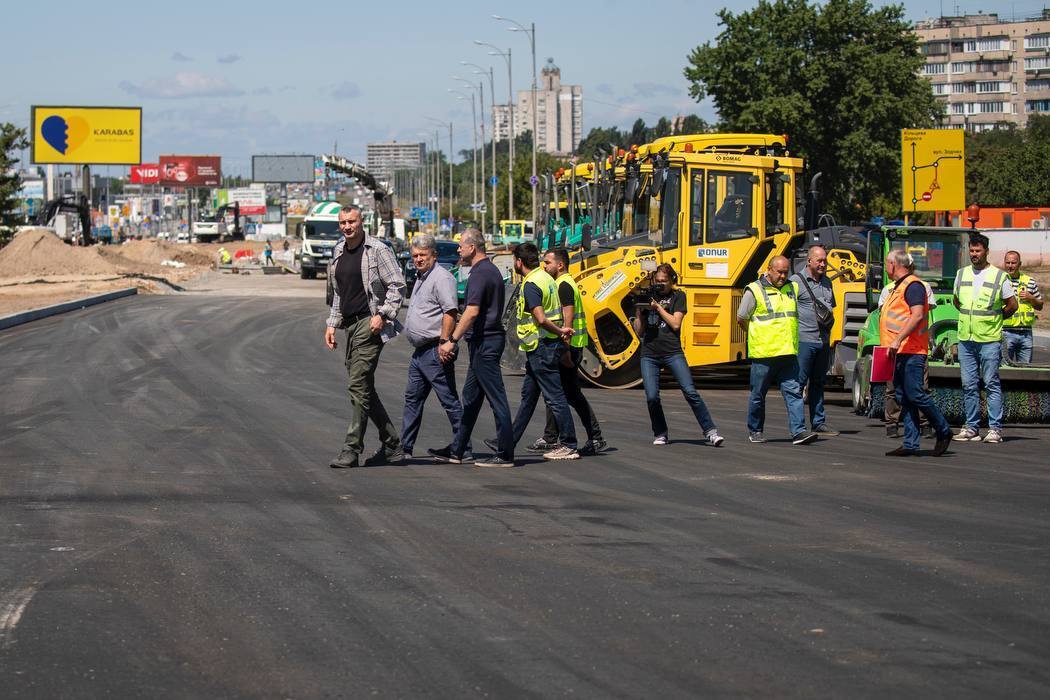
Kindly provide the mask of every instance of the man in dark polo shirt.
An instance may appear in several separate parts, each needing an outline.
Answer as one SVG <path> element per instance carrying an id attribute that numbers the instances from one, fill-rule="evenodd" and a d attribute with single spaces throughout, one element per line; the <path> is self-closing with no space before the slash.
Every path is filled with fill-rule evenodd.
<path id="1" fill-rule="evenodd" d="M 330 273 L 334 275 L 334 294 L 325 333 L 325 344 L 331 350 L 337 349 L 336 328 L 345 328 L 347 332 L 345 362 L 349 377 L 348 388 L 353 414 L 341 453 L 329 465 L 334 468 L 358 467 L 368 420 L 376 424 L 382 444 L 376 453 L 364 461 L 366 466 L 404 462 L 404 456 L 398 434 L 375 389 L 374 375 L 383 346 L 401 331 L 397 318 L 406 286 L 402 272 L 390 247 L 365 233 L 360 207 L 345 205 L 338 214 L 339 227 L 344 237 L 335 245 Z"/>
<path id="2" fill-rule="evenodd" d="M 505 287 L 502 273 L 486 256 L 484 236 L 477 229 L 469 229 L 461 235 L 459 245 L 460 265 L 471 267 L 466 290 L 465 309 L 450 337 L 438 347 L 439 355 L 444 362 L 455 357 L 460 341 L 465 342 L 469 357 L 469 365 L 462 393 L 463 413 L 459 428 L 450 448 L 428 450 L 436 461 L 457 464 L 468 462 L 466 454 L 471 435 L 484 402 L 487 398 L 496 423 L 498 452 L 490 458 L 474 460 L 477 467 L 514 467 L 514 462 L 511 414 L 501 371 L 500 362 L 506 341 L 506 332 L 503 326 L 502 315 L 505 302 Z"/>

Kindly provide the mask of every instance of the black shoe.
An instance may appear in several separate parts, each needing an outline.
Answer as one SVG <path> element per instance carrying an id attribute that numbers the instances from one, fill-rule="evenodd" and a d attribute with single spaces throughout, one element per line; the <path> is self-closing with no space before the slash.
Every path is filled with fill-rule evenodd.
<path id="1" fill-rule="evenodd" d="M 479 459 L 474 462 L 474 467 L 487 468 L 512 468 L 516 466 L 515 462 L 505 460 L 498 456 L 493 455 L 491 458 Z"/>
<path id="2" fill-rule="evenodd" d="M 405 454 L 400 445 L 392 450 L 384 446 L 380 447 L 376 452 L 364 461 L 364 467 L 378 466 L 390 464 L 403 464 L 405 460 Z"/>
<path id="3" fill-rule="evenodd" d="M 500 453 L 497 440 L 492 438 L 488 438 L 483 440 L 484 445 L 496 453 Z"/>
<path id="4" fill-rule="evenodd" d="M 433 458 L 435 462 L 441 463 L 460 464 L 461 462 L 460 458 L 452 454 L 451 447 L 443 447 L 445 448 L 428 449 L 428 454 Z"/>
<path id="5" fill-rule="evenodd" d="M 804 431 L 792 437 L 792 445 L 805 445 L 813 442 L 818 439 L 818 434 L 815 432 L 810 432 Z"/>
<path id="6" fill-rule="evenodd" d="M 607 445 L 606 440 L 599 438 L 594 440 L 588 440 L 584 445 L 580 447 L 578 451 L 581 456 L 592 456 L 597 454 L 606 449 Z"/>
<path id="7" fill-rule="evenodd" d="M 949 432 L 947 435 L 937 438 L 933 451 L 933 456 L 941 456 L 946 452 L 952 441 L 953 435 Z"/>
<path id="8" fill-rule="evenodd" d="M 892 439 L 896 439 L 900 437 L 898 428 L 897 424 L 887 424 L 886 427 L 886 437 Z"/>
<path id="9" fill-rule="evenodd" d="M 899 457 L 914 457 L 919 456 L 918 451 L 909 449 L 903 447 L 899 447 L 885 453 L 886 456 Z"/>
<path id="10" fill-rule="evenodd" d="M 337 457 L 330 462 L 330 468 L 354 468 L 359 466 L 358 455 L 351 451 L 343 449 Z"/>
<path id="11" fill-rule="evenodd" d="M 541 437 L 525 449 L 531 452 L 544 453 L 558 447 L 558 442 L 550 442 Z"/>
<path id="12" fill-rule="evenodd" d="M 826 437 L 838 436 L 841 433 L 832 429 L 823 423 L 819 425 L 814 427 L 812 432 L 817 433 L 819 436 Z"/>

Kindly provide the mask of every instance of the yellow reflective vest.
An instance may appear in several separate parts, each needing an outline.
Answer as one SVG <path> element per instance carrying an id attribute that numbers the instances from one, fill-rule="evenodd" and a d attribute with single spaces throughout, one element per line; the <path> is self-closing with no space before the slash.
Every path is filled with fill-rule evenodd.
<path id="1" fill-rule="evenodd" d="M 983 271 L 983 281 L 979 289 L 974 288 L 975 273 L 972 265 L 964 268 L 957 273 L 954 292 L 959 301 L 959 314 L 957 336 L 960 341 L 989 342 L 1000 342 L 1002 337 L 1003 315 L 1003 300 L 1001 292 L 1005 272 L 991 265 Z"/>
<path id="2" fill-rule="evenodd" d="M 1030 302 L 1022 300 L 1020 296 L 1020 291 L 1028 289 L 1028 285 L 1032 277 L 1020 272 L 1019 277 L 1016 281 L 1015 290 L 1018 303 L 1018 309 L 1012 316 L 1003 320 L 1003 326 L 1008 328 L 1032 329 L 1036 316 L 1034 307 Z"/>
<path id="3" fill-rule="evenodd" d="M 572 347 L 582 348 L 588 345 L 589 339 L 586 324 L 586 317 L 579 289 L 573 277 L 570 274 L 566 273 L 556 279 L 556 283 L 559 285 L 563 282 L 569 284 L 573 291 L 574 296 L 573 327 L 573 335 L 570 341 Z"/>
<path id="4" fill-rule="evenodd" d="M 766 358 L 798 354 L 798 330 L 797 305 L 793 285 L 787 284 L 780 288 L 764 285 L 761 280 L 756 280 L 745 287 L 754 295 L 756 306 L 749 322 L 747 335 L 749 358 Z"/>
<path id="5" fill-rule="evenodd" d="M 530 310 L 525 308 L 525 285 L 531 282 L 539 288 L 542 294 L 542 308 L 547 319 L 556 324 L 560 323 L 562 318 L 560 301 L 557 294 L 555 280 L 540 266 L 528 274 L 523 281 L 517 300 L 517 334 L 520 349 L 525 352 L 530 352 L 538 348 L 539 338 L 554 338 L 558 336 L 538 326 Z"/>

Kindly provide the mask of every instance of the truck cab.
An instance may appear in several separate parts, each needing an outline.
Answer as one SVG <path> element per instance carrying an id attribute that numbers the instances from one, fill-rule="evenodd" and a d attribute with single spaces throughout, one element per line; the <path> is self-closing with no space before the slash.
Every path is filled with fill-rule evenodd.
<path id="1" fill-rule="evenodd" d="M 332 258 L 332 250 L 342 235 L 338 225 L 338 214 L 343 206 L 336 202 L 326 201 L 314 205 L 303 220 L 298 225 L 298 234 L 301 240 L 300 263 L 300 275 L 302 279 L 316 279 L 318 272 L 326 273 L 327 267 Z"/>

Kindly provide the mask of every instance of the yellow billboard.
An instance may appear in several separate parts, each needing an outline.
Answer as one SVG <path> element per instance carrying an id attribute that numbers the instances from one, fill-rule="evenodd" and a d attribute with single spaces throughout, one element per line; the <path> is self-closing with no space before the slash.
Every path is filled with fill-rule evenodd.
<path id="1" fill-rule="evenodd" d="M 142 109 L 138 107 L 102 107 L 32 106 L 32 162 L 39 164 L 102 164 L 137 165 L 141 163 L 141 137 Z"/>
<path id="2" fill-rule="evenodd" d="M 957 211 L 965 209 L 964 130 L 904 129 L 902 133 L 902 211 Z"/>

